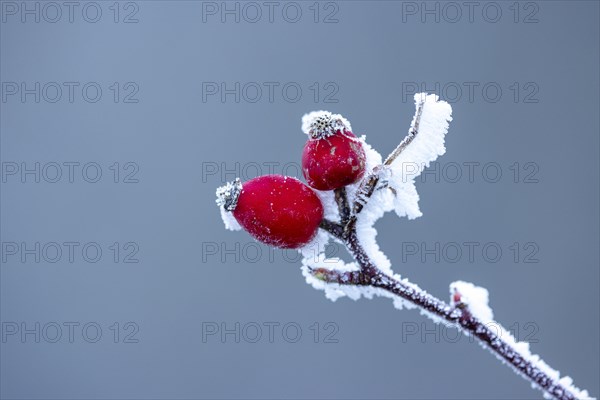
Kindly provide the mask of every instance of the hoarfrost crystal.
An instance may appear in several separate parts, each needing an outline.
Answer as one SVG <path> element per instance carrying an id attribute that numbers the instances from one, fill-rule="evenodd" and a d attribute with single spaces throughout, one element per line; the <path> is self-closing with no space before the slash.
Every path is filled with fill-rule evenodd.
<path id="1" fill-rule="evenodd" d="M 352 129 L 350 123 L 343 116 L 326 111 L 315 111 L 303 116 L 302 121 L 302 131 L 314 139 L 324 138 L 332 135 L 337 131 L 351 131 Z"/>

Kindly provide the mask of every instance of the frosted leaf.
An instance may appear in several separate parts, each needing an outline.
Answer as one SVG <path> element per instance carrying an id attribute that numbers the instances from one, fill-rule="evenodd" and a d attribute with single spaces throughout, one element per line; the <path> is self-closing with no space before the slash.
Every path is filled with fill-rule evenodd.
<path id="1" fill-rule="evenodd" d="M 407 216 L 410 220 L 422 216 L 418 205 L 419 197 L 413 180 L 427 167 L 441 155 L 445 153 L 444 139 L 451 121 L 452 108 L 447 102 L 439 100 L 438 96 L 434 94 L 419 93 L 414 96 L 416 105 L 423 101 L 423 107 L 418 129 L 418 133 L 413 140 L 402 152 L 390 166 L 391 174 L 388 184 L 395 189 L 397 193 L 394 204 L 397 215 L 401 217 Z M 415 112 L 409 133 L 414 129 L 417 116 Z"/>

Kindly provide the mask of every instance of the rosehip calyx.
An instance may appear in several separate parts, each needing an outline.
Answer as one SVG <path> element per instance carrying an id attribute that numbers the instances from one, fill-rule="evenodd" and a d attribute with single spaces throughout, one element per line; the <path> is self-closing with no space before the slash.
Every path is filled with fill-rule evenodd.
<path id="1" fill-rule="evenodd" d="M 217 188 L 216 194 L 217 196 L 217 203 L 219 206 L 223 206 L 226 211 L 231 211 L 235 210 L 240 194 L 242 190 L 242 185 L 240 179 L 236 178 L 233 182 L 227 182 L 224 186 Z"/>
<path id="2" fill-rule="evenodd" d="M 240 225 L 252 236 L 259 241 L 272 246 L 283 248 L 299 248 L 309 243 L 315 236 L 323 216 L 323 207 L 319 198 L 314 191 L 297 179 L 278 175 L 267 175 L 252 179 L 242 184 L 239 179 L 222 187 L 217 190 L 217 204 L 226 210 L 231 212 Z"/>

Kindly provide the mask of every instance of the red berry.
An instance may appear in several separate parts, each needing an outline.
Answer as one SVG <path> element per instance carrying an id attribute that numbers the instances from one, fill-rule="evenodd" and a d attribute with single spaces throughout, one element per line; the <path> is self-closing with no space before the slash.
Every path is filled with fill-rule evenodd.
<path id="1" fill-rule="evenodd" d="M 246 182 L 242 185 L 238 179 L 232 184 L 227 185 L 217 191 L 218 203 L 228 211 L 232 211 L 235 218 L 246 231 L 257 240 L 269 245 L 282 248 L 298 248 L 308 243 L 316 234 L 320 223 L 323 217 L 323 208 L 320 200 L 313 190 L 297 179 L 278 175 L 267 175 L 258 177 Z"/>
<path id="2" fill-rule="evenodd" d="M 305 116 L 303 128 L 310 137 L 304 148 L 302 156 L 302 166 L 303 174 L 309 185 L 318 190 L 333 190 L 356 182 L 364 176 L 366 163 L 366 156 L 362 144 L 353 134 L 349 123 L 343 117 L 326 112 L 316 112 Z"/>

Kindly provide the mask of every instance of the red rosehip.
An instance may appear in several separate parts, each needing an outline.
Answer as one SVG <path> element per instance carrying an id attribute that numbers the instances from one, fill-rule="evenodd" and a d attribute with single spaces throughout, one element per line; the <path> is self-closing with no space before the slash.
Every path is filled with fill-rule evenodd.
<path id="1" fill-rule="evenodd" d="M 366 157 L 362 144 L 353 134 L 349 122 L 339 115 L 333 115 L 328 112 L 320 111 L 305 116 L 303 120 L 303 129 L 310 137 L 304 148 L 302 156 L 302 170 L 307 183 L 312 187 L 318 190 L 331 190 L 355 183 L 365 175 Z"/>
<path id="2" fill-rule="evenodd" d="M 320 223 L 323 217 L 323 207 L 319 198 L 313 190 L 297 179 L 278 175 L 266 175 L 249 180 L 242 185 L 238 178 L 234 183 L 228 184 L 217 191 L 218 198 L 217 202 L 227 210 L 231 212 L 240 225 L 252 236 L 259 241 L 272 246 L 283 248 L 299 248 L 308 243 L 316 234 Z"/>

